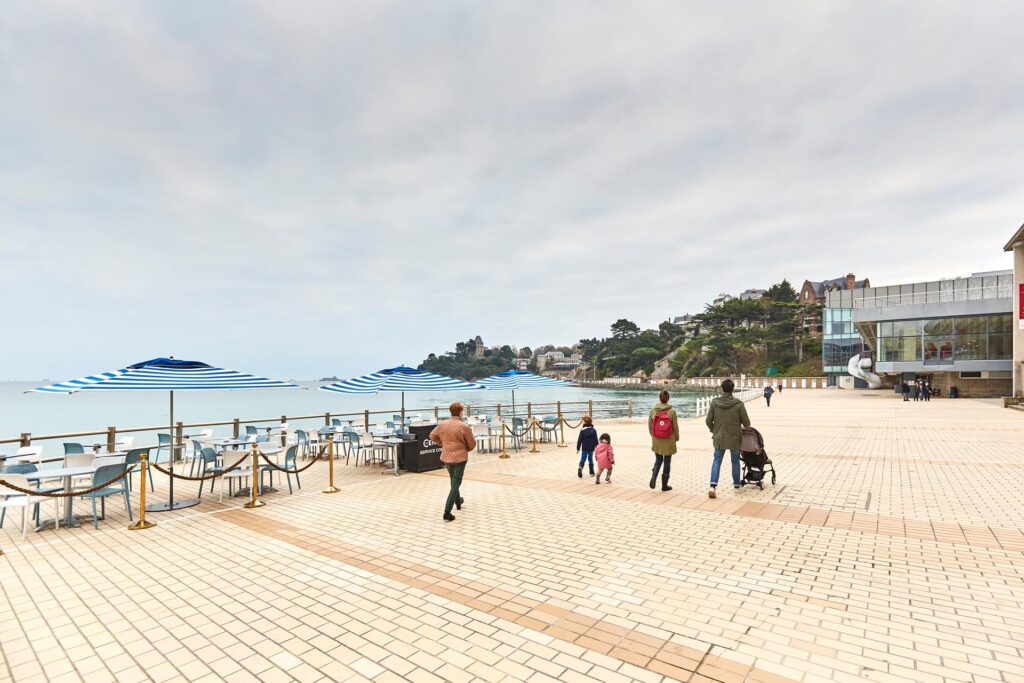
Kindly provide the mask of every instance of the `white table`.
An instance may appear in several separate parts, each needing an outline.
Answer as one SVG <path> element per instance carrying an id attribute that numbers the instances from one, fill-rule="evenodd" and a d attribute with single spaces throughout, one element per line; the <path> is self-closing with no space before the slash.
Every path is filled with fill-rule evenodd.
<path id="1" fill-rule="evenodd" d="M 394 466 L 393 469 L 388 470 L 397 476 L 399 473 L 399 468 L 398 447 L 406 442 L 404 439 L 392 437 L 382 438 L 378 438 L 374 437 L 374 446 L 381 445 L 387 446 L 393 459 Z"/>
<path id="2" fill-rule="evenodd" d="M 37 481 L 62 478 L 65 493 L 73 492 L 72 483 L 73 477 L 90 476 L 97 471 L 99 467 L 89 466 L 79 467 L 42 470 L 32 473 L 25 474 L 26 479 L 30 481 Z M 68 495 L 65 499 L 65 526 L 72 527 L 80 526 L 73 514 L 72 503 L 73 497 Z M 37 531 L 45 529 L 52 525 L 56 526 L 56 520 L 37 525 Z"/>

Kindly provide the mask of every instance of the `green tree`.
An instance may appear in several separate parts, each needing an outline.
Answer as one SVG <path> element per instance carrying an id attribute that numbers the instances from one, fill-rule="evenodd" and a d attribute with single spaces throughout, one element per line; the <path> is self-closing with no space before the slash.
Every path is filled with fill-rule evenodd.
<path id="1" fill-rule="evenodd" d="M 766 297 L 771 300 L 776 302 L 795 303 L 798 299 L 798 295 L 796 291 L 786 278 L 781 281 L 771 286 L 766 293 Z"/>
<path id="2" fill-rule="evenodd" d="M 633 336 L 640 332 L 640 328 L 634 323 L 626 319 L 620 319 L 611 325 L 612 334 L 613 338 L 621 339 Z"/>

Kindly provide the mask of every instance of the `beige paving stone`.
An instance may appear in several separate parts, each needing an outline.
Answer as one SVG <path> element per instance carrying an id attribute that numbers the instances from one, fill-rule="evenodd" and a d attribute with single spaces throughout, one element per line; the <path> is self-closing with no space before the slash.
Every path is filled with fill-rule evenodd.
<path id="1" fill-rule="evenodd" d="M 939 401 L 909 405 L 881 394 L 786 390 L 768 411 L 757 401 L 749 409 L 780 474 L 776 485 L 705 497 L 710 457 L 704 423 L 684 420 L 670 494 L 647 489 L 650 461 L 643 421 L 598 421 L 616 442 L 615 484 L 600 487 L 576 478 L 573 451 L 546 444 L 538 454 L 474 455 L 465 477 L 466 506 L 449 525 L 438 518 L 447 483 L 441 473 L 382 477 L 374 467 L 336 467 L 340 495 L 322 496 L 326 466 L 313 464 L 296 495 L 272 494 L 258 511 L 205 495 L 199 508 L 152 516 L 159 526 L 144 532 L 126 532 L 127 519 L 115 504 L 101 527 L 33 533 L 23 542 L 10 524 L 0 531 L 0 680 L 32 680 L 37 676 L 130 680 L 317 680 L 678 680 L 1013 680 L 1024 661 L 1024 500 L 1010 472 L 1024 469 L 1014 449 L 1024 436 L 1024 416 L 987 401 Z"/>

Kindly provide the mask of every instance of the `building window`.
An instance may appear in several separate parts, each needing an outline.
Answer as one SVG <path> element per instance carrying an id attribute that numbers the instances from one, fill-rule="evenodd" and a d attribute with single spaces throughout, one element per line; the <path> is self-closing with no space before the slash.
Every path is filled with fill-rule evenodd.
<path id="1" fill-rule="evenodd" d="M 957 361 L 990 360 L 1004 360 L 1012 357 L 1011 318 L 1009 314 L 990 316 L 969 316 L 953 318 L 877 322 L 878 348 L 878 360 L 885 362 L 923 361 L 927 364 L 945 364 Z"/>

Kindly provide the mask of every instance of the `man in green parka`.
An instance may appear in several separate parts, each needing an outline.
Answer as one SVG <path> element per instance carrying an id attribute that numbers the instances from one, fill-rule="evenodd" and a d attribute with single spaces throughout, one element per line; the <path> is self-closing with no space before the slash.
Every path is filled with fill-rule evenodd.
<path id="1" fill-rule="evenodd" d="M 726 449 L 730 450 L 734 490 L 741 487 L 740 471 L 740 449 L 742 430 L 750 426 L 750 421 L 743 402 L 733 397 L 733 393 L 735 386 L 732 380 L 726 379 L 721 384 L 723 395 L 712 400 L 706 423 L 713 436 L 714 451 L 709 494 L 709 498 L 716 498 L 716 490 L 722 461 Z"/>
<path id="2" fill-rule="evenodd" d="M 668 402 L 670 398 L 669 392 L 663 390 L 659 395 L 660 402 L 651 409 L 649 416 L 649 431 L 652 441 L 652 449 L 655 454 L 655 461 L 650 482 L 650 488 L 654 489 L 660 469 L 662 476 L 662 491 L 668 491 L 672 489 L 668 484 L 671 465 L 671 456 L 676 453 L 679 436 L 678 417 L 676 411 Z"/>

